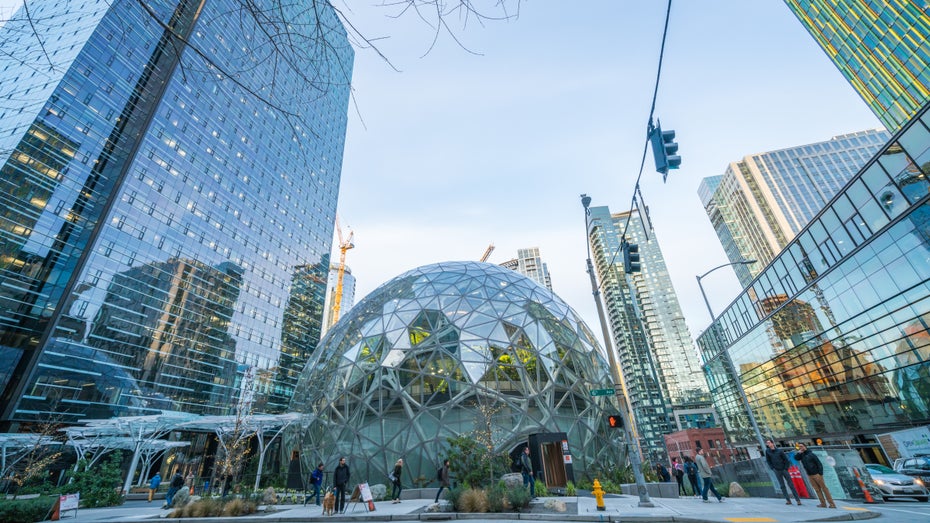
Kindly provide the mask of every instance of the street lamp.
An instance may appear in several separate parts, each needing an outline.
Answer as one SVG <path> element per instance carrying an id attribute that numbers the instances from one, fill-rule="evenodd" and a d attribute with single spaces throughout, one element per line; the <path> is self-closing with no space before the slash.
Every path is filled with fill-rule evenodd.
<path id="1" fill-rule="evenodd" d="M 765 447 L 765 442 L 758 425 L 744 390 L 737 370 L 723 339 L 716 338 L 722 348 L 722 358 L 733 378 L 737 390 L 746 412 L 752 428 L 760 446 L 760 453 Z M 755 260 L 740 260 L 740 261 L 723 264 L 713 268 L 703 274 L 696 277 L 699 288 L 710 316 L 710 328 L 714 337 L 718 337 L 718 332 L 715 327 L 716 319 L 701 282 L 704 277 L 717 270 L 724 267 L 736 265 L 750 265 L 758 262 Z"/>
<path id="2" fill-rule="evenodd" d="M 591 258 L 590 241 L 588 234 L 591 197 L 581 194 L 582 204 L 585 210 L 585 234 L 587 250 L 587 270 L 589 274 L 594 298 L 610 367 L 611 377 L 613 382 L 621 416 L 623 420 L 624 437 L 627 444 L 627 453 L 630 460 L 639 499 L 638 507 L 654 507 L 647 490 L 643 473 L 640 453 L 638 448 L 632 448 L 631 443 L 636 444 L 632 431 L 631 414 L 628 410 L 621 372 L 613 348 L 604 310 L 599 291 Z"/>

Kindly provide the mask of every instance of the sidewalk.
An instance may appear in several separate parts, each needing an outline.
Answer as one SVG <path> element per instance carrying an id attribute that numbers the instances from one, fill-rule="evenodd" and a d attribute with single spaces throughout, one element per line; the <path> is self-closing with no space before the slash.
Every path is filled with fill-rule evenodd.
<path id="1" fill-rule="evenodd" d="M 610 496 L 605 499 L 605 511 L 597 511 L 595 499 L 587 497 L 554 497 L 537 499 L 532 503 L 530 512 L 494 514 L 425 513 L 424 509 L 432 504 L 431 500 L 421 499 L 405 500 L 398 505 L 387 501 L 375 503 L 375 511 L 369 513 L 364 504 L 350 504 L 346 514 L 323 516 L 320 508 L 313 505 L 278 505 L 270 512 L 221 520 L 242 523 L 349 521 L 433 521 L 463 519 L 473 521 L 504 521 L 508 520 L 602 522 L 614 521 L 654 523 L 667 522 L 694 522 L 730 523 L 738 521 L 789 523 L 819 521 L 849 521 L 875 518 L 880 514 L 868 510 L 867 506 L 857 503 L 837 502 L 838 509 L 817 508 L 815 500 L 806 500 L 802 506 L 786 506 L 783 500 L 766 498 L 726 498 L 724 502 L 703 503 L 699 498 L 653 498 L 654 508 L 639 508 L 637 496 Z M 137 523 L 141 521 L 185 521 L 166 518 L 170 511 L 161 509 L 161 504 L 131 501 L 119 507 L 77 510 L 77 517 L 65 517 L 61 521 L 71 523 L 107 522 L 112 523 Z M 547 500 L 560 500 L 568 506 L 568 512 L 559 513 L 544 508 Z M 196 521 L 211 521 L 205 518 Z"/>

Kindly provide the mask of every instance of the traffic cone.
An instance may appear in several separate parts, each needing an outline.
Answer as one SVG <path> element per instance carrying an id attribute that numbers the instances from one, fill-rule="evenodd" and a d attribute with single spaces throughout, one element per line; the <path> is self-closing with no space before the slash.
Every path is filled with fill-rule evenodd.
<path id="1" fill-rule="evenodd" d="M 375 511 L 375 506 L 373 500 L 369 499 L 367 503 L 368 503 L 368 509 L 371 513 L 371 511 Z"/>
<path id="2" fill-rule="evenodd" d="M 868 489 L 864 483 L 857 468 L 853 468 L 853 472 L 864 495 L 865 499 L 865 503 L 877 503 L 871 495 Z"/>

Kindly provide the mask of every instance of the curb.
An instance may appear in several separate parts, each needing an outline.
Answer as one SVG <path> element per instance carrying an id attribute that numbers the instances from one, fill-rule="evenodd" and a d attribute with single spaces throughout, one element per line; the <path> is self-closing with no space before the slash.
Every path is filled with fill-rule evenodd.
<path id="1" fill-rule="evenodd" d="M 372 514 L 358 515 L 343 515 L 336 519 L 331 516 L 294 516 L 266 517 L 243 516 L 232 519 L 237 523 L 311 523 L 344 521 L 353 522 L 434 521 L 455 521 L 484 520 L 507 521 L 583 522 L 600 523 L 620 522 L 621 516 L 613 514 L 585 515 L 563 514 L 515 513 L 416 513 L 412 514 L 376 515 Z M 624 523 L 720 523 L 724 518 L 710 519 L 700 517 L 676 515 L 649 515 L 637 516 L 625 515 L 621 518 Z M 880 517 L 880 513 L 865 510 L 806 520 L 812 522 L 855 521 L 866 520 Z M 216 523 L 221 518 L 178 518 L 154 517 L 142 519 L 107 519 L 107 523 L 136 523 L 143 521 L 159 520 L 168 523 Z"/>

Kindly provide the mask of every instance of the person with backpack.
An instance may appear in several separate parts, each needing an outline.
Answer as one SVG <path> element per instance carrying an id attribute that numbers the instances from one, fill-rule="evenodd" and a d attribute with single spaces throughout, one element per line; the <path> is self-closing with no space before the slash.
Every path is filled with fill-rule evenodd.
<path id="1" fill-rule="evenodd" d="M 438 503 L 441 494 L 444 489 L 450 487 L 449 476 L 449 471 L 450 461 L 446 459 L 441 467 L 437 471 L 437 480 L 439 481 L 440 485 L 439 489 L 436 495 L 435 502 Z"/>
<path id="2" fill-rule="evenodd" d="M 184 478 L 180 472 L 181 471 L 176 471 L 172 479 L 167 492 L 166 496 L 166 500 L 164 508 L 170 508 L 172 505 L 174 496 L 180 489 L 184 487 Z"/>
<path id="3" fill-rule="evenodd" d="M 530 450 L 528 446 L 524 448 L 523 453 L 520 458 L 520 467 L 524 482 L 524 487 L 528 487 L 531 498 L 535 498 L 535 480 L 532 468 L 532 465 L 530 457 Z"/>
<path id="4" fill-rule="evenodd" d="M 690 456 L 685 456 L 683 468 L 691 486 L 695 497 L 700 496 L 701 488 L 699 480 L 698 471 L 696 464 Z"/>
<path id="5" fill-rule="evenodd" d="M 320 498 L 322 486 L 324 478 L 324 464 L 320 462 L 310 475 L 310 483 L 313 488 L 313 493 L 305 497 L 305 506 L 308 500 L 315 496 L 315 504 L 320 507 L 321 503 L 321 498 Z"/>
<path id="6" fill-rule="evenodd" d="M 678 485 L 678 495 L 687 495 L 687 493 L 683 483 L 684 475 L 683 466 L 677 457 L 672 458 L 672 471 Z"/>

